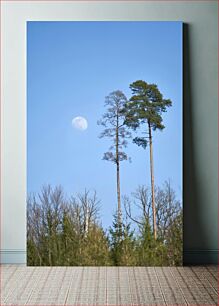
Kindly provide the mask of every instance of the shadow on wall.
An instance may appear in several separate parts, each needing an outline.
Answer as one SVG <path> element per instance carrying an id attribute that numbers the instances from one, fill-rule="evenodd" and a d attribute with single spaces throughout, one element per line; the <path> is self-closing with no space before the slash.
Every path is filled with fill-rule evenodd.
<path id="1" fill-rule="evenodd" d="M 183 25 L 183 214 L 184 218 L 183 223 L 183 264 L 186 265 L 192 264 L 217 263 L 217 252 L 212 252 L 208 250 L 197 249 L 198 242 L 200 237 L 200 241 L 207 240 L 208 236 L 201 220 L 201 210 L 200 203 L 202 202 L 201 195 L 199 191 L 198 180 L 198 174 L 196 160 L 196 152 L 194 134 L 194 120 L 195 106 L 193 102 L 194 100 L 192 87 L 191 66 L 191 44 L 190 25 L 185 23 Z"/>

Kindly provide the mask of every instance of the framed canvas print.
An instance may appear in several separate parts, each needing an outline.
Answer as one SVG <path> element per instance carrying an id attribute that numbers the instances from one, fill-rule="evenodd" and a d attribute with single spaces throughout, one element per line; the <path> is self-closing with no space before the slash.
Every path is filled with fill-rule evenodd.
<path id="1" fill-rule="evenodd" d="M 43 266 L 177 266 L 182 264 L 183 207 L 182 202 L 182 22 L 114 21 L 53 21 L 28 21 L 27 26 L 27 265 Z"/>

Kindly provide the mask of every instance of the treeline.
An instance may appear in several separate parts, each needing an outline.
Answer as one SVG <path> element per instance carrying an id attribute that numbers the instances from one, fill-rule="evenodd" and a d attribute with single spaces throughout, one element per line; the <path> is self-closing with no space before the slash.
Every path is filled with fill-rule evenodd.
<path id="1" fill-rule="evenodd" d="M 123 211 L 119 220 L 116 212 L 110 229 L 104 230 L 100 221 L 100 202 L 96 193 L 85 190 L 83 194 L 79 194 L 75 197 L 67 198 L 61 186 L 56 187 L 44 186 L 39 194 L 29 196 L 27 203 L 27 264 L 38 266 L 116 266 L 170 266 L 182 264 L 182 210 L 181 203 L 176 199 L 176 195 L 169 182 L 165 182 L 164 186 L 155 188 L 157 238 L 154 240 L 153 229 L 153 210 L 150 189 L 140 185 L 137 190 L 129 197 L 122 197 Z"/>

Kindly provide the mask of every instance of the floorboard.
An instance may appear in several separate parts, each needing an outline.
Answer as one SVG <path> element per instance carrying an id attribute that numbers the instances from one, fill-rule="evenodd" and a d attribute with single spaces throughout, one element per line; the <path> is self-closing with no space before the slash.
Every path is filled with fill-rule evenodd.
<path id="1" fill-rule="evenodd" d="M 23 265 L 3 265 L 0 267 L 1 277 L 1 305 L 15 305 L 19 306 L 24 305 L 40 305 L 44 306 L 51 305 L 70 305 L 74 306 L 93 305 L 107 305 L 111 306 L 122 305 L 126 306 L 155 305 L 218 305 L 218 266 L 179 267 L 27 267 Z"/>

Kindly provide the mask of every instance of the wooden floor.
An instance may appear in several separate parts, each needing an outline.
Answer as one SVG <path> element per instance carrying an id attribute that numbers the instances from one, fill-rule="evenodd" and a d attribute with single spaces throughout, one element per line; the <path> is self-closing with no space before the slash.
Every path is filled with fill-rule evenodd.
<path id="1" fill-rule="evenodd" d="M 167 267 L 163 268 L 157 267 L 27 267 L 23 265 L 3 265 L 1 268 L 1 305 L 78 305 L 143 305 L 218 305 L 218 273 L 217 266 L 199 267 Z"/>

